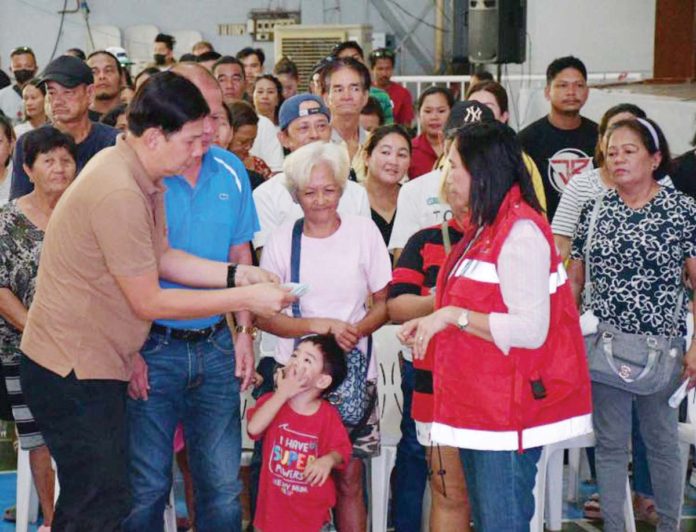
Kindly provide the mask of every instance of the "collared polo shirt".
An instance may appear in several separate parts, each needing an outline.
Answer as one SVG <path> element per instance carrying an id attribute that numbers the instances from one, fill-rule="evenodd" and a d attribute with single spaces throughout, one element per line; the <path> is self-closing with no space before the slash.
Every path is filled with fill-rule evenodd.
<path id="1" fill-rule="evenodd" d="M 183 175 L 165 178 L 164 183 L 166 187 L 165 198 L 169 245 L 199 257 L 224 262 L 229 260 L 230 247 L 250 241 L 260 228 L 248 176 L 243 164 L 238 157 L 226 150 L 213 146 L 204 154 L 196 185 L 192 188 Z M 208 327 L 221 320 L 221 314 L 209 317 L 187 320 L 157 320 L 158 324 L 179 329 L 199 329 Z M 164 288 L 191 288 L 161 279 L 159 284 Z"/>
<path id="2" fill-rule="evenodd" d="M 148 175 L 135 152 L 121 135 L 115 147 L 106 148 L 92 158 L 61 198 L 51 216 L 45 235 L 38 272 L 36 294 L 30 309 L 20 348 L 28 357 L 38 364 L 64 377 L 74 371 L 78 379 L 111 379 L 129 381 L 132 368 L 132 357 L 144 343 L 151 324 L 136 315 L 116 281 L 116 277 L 134 277 L 157 271 L 160 257 L 167 247 L 163 187 Z"/>

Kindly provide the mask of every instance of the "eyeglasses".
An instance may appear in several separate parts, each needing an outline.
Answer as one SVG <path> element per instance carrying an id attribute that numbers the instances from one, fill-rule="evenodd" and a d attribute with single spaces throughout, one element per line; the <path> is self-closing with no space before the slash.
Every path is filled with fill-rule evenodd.
<path id="1" fill-rule="evenodd" d="M 384 58 L 395 59 L 395 51 L 385 48 L 380 48 L 373 51 L 369 56 L 374 59 L 379 58 Z"/>

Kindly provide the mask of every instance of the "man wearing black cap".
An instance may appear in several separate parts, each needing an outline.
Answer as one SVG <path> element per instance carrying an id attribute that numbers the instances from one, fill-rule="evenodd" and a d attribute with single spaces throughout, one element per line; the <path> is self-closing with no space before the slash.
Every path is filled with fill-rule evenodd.
<path id="1" fill-rule="evenodd" d="M 77 145 L 77 167 L 78 173 L 94 155 L 104 148 L 115 144 L 118 130 L 104 124 L 90 121 L 88 114 L 90 104 L 94 91 L 94 83 L 92 71 L 86 63 L 75 57 L 64 55 L 49 63 L 41 76 L 41 82 L 46 84 L 47 92 L 46 99 L 53 121 L 53 126 L 74 138 Z M 22 145 L 22 136 L 16 145 L 13 163 L 13 173 L 10 194 L 10 200 L 30 193 L 34 188 L 23 168 L 24 156 Z"/>

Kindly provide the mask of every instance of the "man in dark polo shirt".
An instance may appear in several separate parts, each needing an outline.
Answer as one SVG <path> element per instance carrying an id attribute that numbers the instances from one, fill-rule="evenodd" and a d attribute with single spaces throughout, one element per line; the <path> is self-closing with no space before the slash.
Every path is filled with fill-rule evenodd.
<path id="1" fill-rule="evenodd" d="M 41 76 L 41 81 L 46 84 L 46 99 L 53 121 L 52 125 L 62 132 L 71 135 L 77 144 L 77 169 L 78 173 L 94 155 L 104 148 L 114 144 L 119 131 L 107 125 L 90 121 L 88 112 L 94 91 L 94 81 L 92 71 L 86 63 L 75 57 L 65 55 L 57 58 L 48 65 Z M 10 199 L 21 197 L 32 191 L 34 187 L 23 168 L 24 155 L 21 136 L 16 144 L 13 162 L 13 171 L 10 195 Z"/>
<path id="2" fill-rule="evenodd" d="M 133 359 L 147 337 L 152 321 L 157 318 L 195 318 L 245 309 L 269 317 L 294 300 L 289 291 L 278 286 L 276 277 L 256 267 L 206 260 L 169 247 L 166 231 L 162 178 L 183 172 L 202 151 L 203 126 L 210 109 L 197 88 L 189 80 L 170 72 L 155 74 L 139 91 L 131 104 L 127 135 L 92 159 L 58 203 L 46 232 L 38 274 L 36 294 L 27 319 L 21 346 L 23 353 L 21 376 L 27 402 L 35 417 L 58 468 L 61 491 L 52 525 L 57 530 L 116 531 L 130 510 L 125 410 L 126 388 L 132 373 Z M 161 289 L 158 278 L 209 290 Z"/>

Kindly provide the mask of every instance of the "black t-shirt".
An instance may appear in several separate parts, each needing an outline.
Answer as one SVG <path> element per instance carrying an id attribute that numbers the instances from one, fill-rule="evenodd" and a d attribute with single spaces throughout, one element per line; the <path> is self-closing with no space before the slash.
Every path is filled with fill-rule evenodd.
<path id="1" fill-rule="evenodd" d="M 10 85 L 11 81 L 8 75 L 2 70 L 0 70 L 0 89 L 1 89 L 9 85 Z"/>
<path id="2" fill-rule="evenodd" d="M 673 160 L 673 168 L 670 176 L 676 189 L 696 199 L 696 153 L 693 149 Z"/>
<path id="3" fill-rule="evenodd" d="M 104 148 L 115 145 L 119 130 L 104 124 L 93 122 L 90 132 L 86 138 L 81 143 L 77 144 L 77 172 L 79 173 L 86 164 L 93 156 Z M 24 156 L 23 151 L 23 134 L 16 143 L 13 159 L 13 172 L 10 193 L 10 199 L 14 199 L 25 195 L 33 191 L 34 187 L 23 169 Z"/>
<path id="4" fill-rule="evenodd" d="M 571 130 L 565 130 L 557 128 L 550 123 L 548 117 L 543 117 L 519 132 L 518 137 L 526 153 L 533 159 L 541 174 L 546 196 L 548 219 L 552 219 L 558 204 L 561 193 L 572 176 L 591 170 L 594 166 L 592 159 L 597 141 L 598 131 L 598 126 L 595 122 L 583 117 L 579 128 Z"/>

